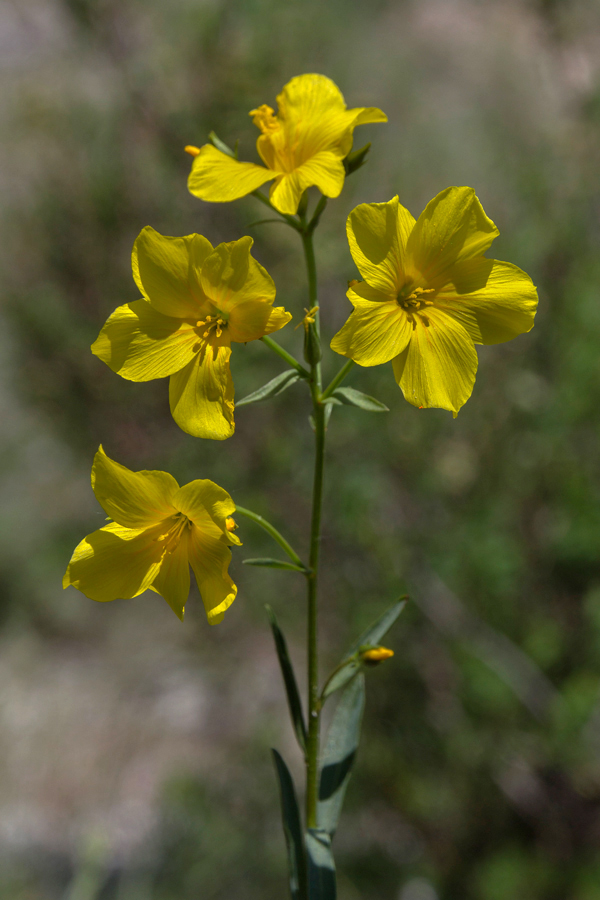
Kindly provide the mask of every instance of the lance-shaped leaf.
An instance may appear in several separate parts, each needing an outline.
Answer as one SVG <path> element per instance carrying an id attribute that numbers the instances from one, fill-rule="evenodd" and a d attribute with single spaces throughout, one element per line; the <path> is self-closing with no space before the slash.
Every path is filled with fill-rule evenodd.
<path id="1" fill-rule="evenodd" d="M 235 403 L 236 407 L 269 399 L 283 392 L 301 378 L 297 371 L 292 369 L 284 371 L 257 390 Z"/>
<path id="2" fill-rule="evenodd" d="M 348 683 L 357 673 L 361 669 L 361 664 L 358 655 L 360 647 L 379 644 L 382 639 L 397 619 L 403 610 L 407 601 L 403 596 L 397 601 L 361 634 L 351 647 L 339 666 L 325 685 L 322 695 L 323 700 Z"/>
<path id="3" fill-rule="evenodd" d="M 306 845 L 308 860 L 308 894 L 309 900 L 336 900 L 337 893 L 336 888 L 336 878 L 335 865 L 331 849 L 331 841 L 330 836 L 326 830 L 320 828 L 316 829 L 309 829 L 306 833 Z"/>
<path id="4" fill-rule="evenodd" d="M 304 754 L 306 750 L 307 732 L 300 697 L 295 676 L 288 652 L 286 640 L 277 622 L 274 612 L 270 606 L 266 605 L 265 607 L 273 635 L 277 654 L 285 686 L 289 710 L 296 737 Z"/>
<path id="5" fill-rule="evenodd" d="M 303 567 L 287 561 L 279 560 L 272 558 L 250 558 L 242 561 L 243 564 L 247 565 L 296 571 L 306 573 L 308 570 Z"/>
<path id="6" fill-rule="evenodd" d="M 390 411 L 388 407 L 380 401 L 356 389 L 349 387 L 339 387 L 333 393 L 333 397 L 337 398 L 344 404 L 354 406 L 370 412 L 385 412 Z"/>
<path id="7" fill-rule="evenodd" d="M 333 837 L 338 823 L 347 786 L 358 747 L 360 736 L 360 730 L 365 700 L 365 678 L 361 672 L 347 685 L 341 695 L 328 732 L 321 764 L 319 788 L 318 817 L 319 826 Z"/>
<path id="8" fill-rule="evenodd" d="M 306 860 L 305 849 L 298 803 L 292 777 L 283 759 L 276 749 L 272 749 L 274 762 L 279 784 L 283 827 L 288 855 L 289 883 L 292 900 L 307 900 L 306 869 Z"/>

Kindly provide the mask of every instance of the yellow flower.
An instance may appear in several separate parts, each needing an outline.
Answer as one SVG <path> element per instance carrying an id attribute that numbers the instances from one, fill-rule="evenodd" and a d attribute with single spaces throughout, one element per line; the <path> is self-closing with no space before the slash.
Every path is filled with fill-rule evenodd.
<path id="1" fill-rule="evenodd" d="M 170 376 L 169 398 L 172 415 L 183 431 L 198 437 L 220 440 L 230 437 L 234 431 L 234 388 L 229 365 L 232 342 L 245 343 L 280 329 L 292 318 L 282 307 L 273 308 L 276 287 L 267 272 L 251 255 L 252 238 L 248 237 L 213 247 L 207 239 L 197 234 L 181 237 L 167 237 L 146 226 L 137 238 L 132 255 L 133 276 L 144 298 L 118 307 L 108 319 L 91 350 L 114 371 L 131 381 L 145 381 Z"/>
<path id="2" fill-rule="evenodd" d="M 87 536 L 75 549 L 63 579 L 63 587 L 74 586 L 91 599 L 102 602 L 135 597 L 149 589 L 161 594 L 181 620 L 190 589 L 190 564 L 196 578 L 210 624 L 217 624 L 236 597 L 237 589 L 227 572 L 231 557 L 230 544 L 241 544 L 228 524 L 236 507 L 229 494 L 210 480 L 195 480 L 180 488 L 176 480 L 168 473 L 159 471 L 133 472 L 108 458 L 101 446 L 95 456 L 91 477 L 94 494 L 113 522 Z"/>
<path id="3" fill-rule="evenodd" d="M 387 203 L 359 205 L 348 217 L 347 232 L 352 255 L 364 281 L 351 283 L 347 295 L 355 309 L 331 343 L 332 349 L 365 367 L 392 361 L 395 377 L 407 401 L 418 407 L 440 407 L 456 414 L 472 393 L 477 367 L 475 344 L 493 344 L 509 340 L 532 329 L 537 305 L 537 292 L 529 276 L 514 265 L 486 258 L 482 255 L 500 232 L 484 211 L 472 187 L 450 187 L 434 197 L 416 222 L 396 197 Z"/>
<path id="4" fill-rule="evenodd" d="M 292 79 L 277 97 L 278 113 L 264 104 L 249 113 L 262 133 L 257 142 L 257 150 L 266 167 L 236 160 L 209 144 L 199 148 L 188 148 L 195 156 L 188 184 L 191 193 L 205 201 L 220 202 L 232 201 L 249 194 L 268 181 L 275 179 L 270 191 L 270 201 L 277 210 L 285 214 L 296 214 L 303 190 L 315 184 L 326 197 L 337 197 L 343 188 L 345 173 L 343 161 L 352 148 L 354 127 L 362 124 L 387 121 L 387 117 L 381 110 L 374 108 L 347 109 L 341 92 L 329 78 L 316 74 L 305 74 Z"/>

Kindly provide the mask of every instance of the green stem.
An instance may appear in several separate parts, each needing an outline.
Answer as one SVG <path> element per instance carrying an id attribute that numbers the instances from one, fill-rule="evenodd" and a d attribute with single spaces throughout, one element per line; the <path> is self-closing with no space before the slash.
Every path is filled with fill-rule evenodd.
<path id="1" fill-rule="evenodd" d="M 299 372 L 300 376 L 309 380 L 311 379 L 311 373 L 297 360 L 274 340 L 266 335 L 259 339 L 281 358 L 287 362 L 291 366 Z"/>
<path id="2" fill-rule="evenodd" d="M 346 377 L 355 364 L 353 359 L 349 359 L 332 380 L 331 382 L 321 395 L 321 399 L 324 400 L 328 398 Z"/>
<path id="3" fill-rule="evenodd" d="M 297 231 L 302 231 L 302 226 L 295 217 L 290 215 L 279 212 L 271 203 L 268 197 L 262 193 L 259 188 L 251 193 L 254 196 L 270 209 L 277 214 Z"/>
<path id="4" fill-rule="evenodd" d="M 315 461 L 313 485 L 309 564 L 310 572 L 307 576 L 308 600 L 307 644 L 308 680 L 308 734 L 306 752 L 307 781 L 306 786 L 306 824 L 309 829 L 317 827 L 317 814 L 319 770 L 320 707 L 318 661 L 318 569 L 320 545 L 325 441 L 325 411 L 321 401 L 321 362 L 311 364 L 311 378 L 310 382 L 315 432 Z M 313 241 L 313 229 L 305 226 L 302 237 L 308 276 L 309 298 L 309 308 L 314 308 L 317 300 L 316 266 Z M 320 332 L 318 311 L 315 316 L 315 327 L 318 337 Z"/>
<path id="5" fill-rule="evenodd" d="M 236 512 L 250 519 L 263 528 L 279 545 L 295 564 L 302 568 L 306 573 L 307 568 L 288 542 L 283 537 L 277 529 L 261 516 L 247 509 L 236 504 Z"/>

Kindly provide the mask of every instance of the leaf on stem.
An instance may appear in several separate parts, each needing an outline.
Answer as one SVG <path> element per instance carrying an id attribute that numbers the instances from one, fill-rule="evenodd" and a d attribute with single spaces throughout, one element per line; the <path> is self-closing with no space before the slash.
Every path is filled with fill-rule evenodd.
<path id="1" fill-rule="evenodd" d="M 285 637 L 278 625 L 276 617 L 271 607 L 267 604 L 265 607 L 273 635 L 278 658 L 286 691 L 289 710 L 294 730 L 300 747 L 304 754 L 306 753 L 307 733 L 300 697 L 294 672 L 289 656 Z"/>
<path id="2" fill-rule="evenodd" d="M 265 400 L 278 395 L 284 391 L 300 379 L 299 373 L 293 369 L 284 371 L 257 390 L 234 404 L 238 407 Z"/>
<path id="3" fill-rule="evenodd" d="M 350 682 L 342 693 L 329 729 L 322 758 L 319 787 L 318 818 L 319 824 L 332 838 L 336 830 L 351 770 L 359 744 L 361 724 L 365 700 L 365 676 L 361 673 Z"/>
<path id="4" fill-rule="evenodd" d="M 380 401 L 360 391 L 350 387 L 341 387 L 335 389 L 332 396 L 338 398 L 341 403 L 354 406 L 370 412 L 385 412 L 390 411 L 388 407 Z"/>
<path id="5" fill-rule="evenodd" d="M 272 749 L 272 753 L 279 784 L 283 827 L 287 847 L 290 891 L 292 900 L 307 900 L 306 885 L 306 859 L 299 808 L 293 781 L 290 773 L 283 759 L 276 749 Z"/>
<path id="6" fill-rule="evenodd" d="M 272 558 L 252 558 L 250 559 L 241 560 L 243 564 L 252 566 L 291 570 L 306 573 L 307 571 L 304 567 L 285 561 Z"/>
<path id="7" fill-rule="evenodd" d="M 403 610 L 407 601 L 407 597 L 402 597 L 397 601 L 361 634 L 351 647 L 338 668 L 325 685 L 322 695 L 323 701 L 333 693 L 343 687 L 354 678 L 361 668 L 361 662 L 358 657 L 358 653 L 361 647 L 371 645 L 378 645 L 397 619 Z"/>
<path id="8" fill-rule="evenodd" d="M 331 839 L 329 834 L 325 829 L 318 828 L 316 829 L 308 829 L 306 833 L 306 846 L 308 858 L 308 894 L 309 900 L 337 900 L 335 865 L 331 849 Z"/>

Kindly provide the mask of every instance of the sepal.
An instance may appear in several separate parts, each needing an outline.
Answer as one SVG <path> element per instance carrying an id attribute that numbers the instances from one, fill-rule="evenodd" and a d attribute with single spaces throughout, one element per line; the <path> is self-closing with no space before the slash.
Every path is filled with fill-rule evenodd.
<path id="1" fill-rule="evenodd" d="M 371 141 L 365 145 L 365 146 L 358 150 L 351 152 L 344 158 L 343 162 L 346 174 L 346 175 L 350 175 L 365 164 L 368 153 L 371 147 Z"/>

